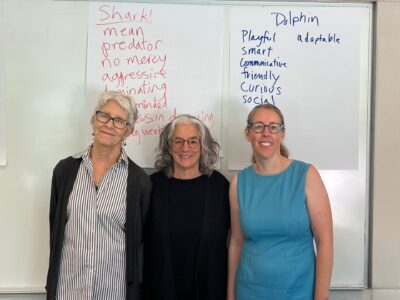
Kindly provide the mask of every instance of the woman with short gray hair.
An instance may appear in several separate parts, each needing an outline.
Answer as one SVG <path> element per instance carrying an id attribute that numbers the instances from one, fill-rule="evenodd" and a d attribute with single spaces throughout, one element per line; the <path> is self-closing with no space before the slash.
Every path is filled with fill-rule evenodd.
<path id="1" fill-rule="evenodd" d="M 81 299 L 85 294 L 89 299 L 118 300 L 135 300 L 140 299 L 139 281 L 141 277 L 139 265 L 139 250 L 142 239 L 142 231 L 148 210 L 151 185 L 148 175 L 128 157 L 123 148 L 126 139 L 132 134 L 138 113 L 132 97 L 124 95 L 118 92 L 106 91 L 101 96 L 90 120 L 93 132 L 93 143 L 84 151 L 62 160 L 54 168 L 51 188 L 50 211 L 50 258 L 46 285 L 47 299 Z"/>

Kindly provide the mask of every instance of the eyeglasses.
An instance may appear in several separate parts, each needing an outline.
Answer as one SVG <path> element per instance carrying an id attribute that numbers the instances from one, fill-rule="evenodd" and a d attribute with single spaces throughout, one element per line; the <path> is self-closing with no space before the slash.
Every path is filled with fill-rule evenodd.
<path id="1" fill-rule="evenodd" d="M 261 133 L 265 131 L 266 126 L 271 134 L 276 134 L 280 132 L 285 129 L 284 125 L 279 123 L 274 123 L 264 124 L 261 122 L 257 122 L 250 124 L 246 127 L 249 128 L 250 128 L 256 133 Z"/>
<path id="2" fill-rule="evenodd" d="M 197 138 L 182 139 L 183 138 L 178 138 L 171 139 L 172 146 L 175 148 L 179 149 L 184 147 L 185 142 L 187 142 L 188 146 L 188 147 L 193 149 L 199 147 L 200 143 L 199 139 Z"/>
<path id="3" fill-rule="evenodd" d="M 95 117 L 96 115 L 96 120 L 102 123 L 106 123 L 112 120 L 115 127 L 119 129 L 124 129 L 126 126 L 131 125 L 127 121 L 118 117 L 113 117 L 109 114 L 104 112 L 98 111 L 96 111 Z"/>

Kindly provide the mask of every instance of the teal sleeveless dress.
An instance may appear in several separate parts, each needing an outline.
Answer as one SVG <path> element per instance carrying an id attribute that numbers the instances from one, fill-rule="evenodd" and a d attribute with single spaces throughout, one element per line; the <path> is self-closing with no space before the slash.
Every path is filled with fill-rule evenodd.
<path id="1" fill-rule="evenodd" d="M 240 213 L 240 224 L 245 238 L 236 275 L 236 300 L 312 300 L 314 295 L 315 275 L 315 255 L 310 220 L 306 205 L 305 182 L 309 164 L 299 161 L 293 160 L 286 170 L 274 175 L 258 175 L 251 165 L 238 173 L 238 201 Z"/>

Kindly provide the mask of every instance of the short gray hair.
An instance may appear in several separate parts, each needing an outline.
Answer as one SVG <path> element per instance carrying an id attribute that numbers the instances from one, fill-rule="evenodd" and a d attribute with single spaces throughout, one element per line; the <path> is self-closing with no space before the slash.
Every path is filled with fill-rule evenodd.
<path id="1" fill-rule="evenodd" d="M 177 125 L 182 124 L 192 124 L 196 126 L 199 132 L 199 137 L 201 146 L 201 150 L 199 168 L 201 173 L 211 177 L 215 165 L 221 157 L 219 155 L 220 148 L 219 144 L 215 141 L 206 125 L 200 119 L 188 114 L 177 115 L 176 118 L 164 126 L 162 133 L 160 135 L 155 164 L 155 168 L 160 171 L 164 171 L 168 178 L 172 177 L 173 173 L 173 167 L 174 161 L 171 152 L 171 139 Z"/>
<path id="2" fill-rule="evenodd" d="M 118 103 L 128 116 L 128 120 L 130 128 L 134 128 L 136 122 L 138 117 L 138 110 L 136 104 L 132 96 L 127 95 L 123 95 L 122 93 L 115 91 L 104 91 L 101 95 L 94 110 L 94 115 L 105 105 L 110 101 L 114 101 Z"/>

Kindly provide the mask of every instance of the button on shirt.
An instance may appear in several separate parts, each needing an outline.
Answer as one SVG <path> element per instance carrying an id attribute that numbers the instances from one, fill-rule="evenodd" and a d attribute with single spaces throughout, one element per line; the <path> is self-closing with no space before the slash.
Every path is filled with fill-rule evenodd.
<path id="1" fill-rule="evenodd" d="M 128 171 L 128 157 L 123 149 L 119 160 L 106 173 L 98 186 L 93 185 L 93 166 L 89 156 L 90 148 L 84 152 L 73 157 L 81 157 L 82 161 L 70 196 L 67 208 L 67 220 L 61 258 L 60 273 L 57 288 L 57 299 L 63 300 L 67 299 L 74 300 L 87 299 L 110 300 L 124 300 L 126 293 L 125 269 L 126 265 L 125 243 L 126 195 Z"/>

